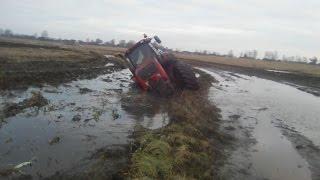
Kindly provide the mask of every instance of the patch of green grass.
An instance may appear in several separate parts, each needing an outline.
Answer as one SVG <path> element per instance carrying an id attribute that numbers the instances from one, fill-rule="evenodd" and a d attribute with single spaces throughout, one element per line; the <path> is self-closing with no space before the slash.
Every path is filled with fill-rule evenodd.
<path id="1" fill-rule="evenodd" d="M 93 118 L 95 121 L 99 121 L 100 117 L 103 113 L 103 110 L 95 108 L 93 110 Z"/>
<path id="2" fill-rule="evenodd" d="M 192 91 L 186 91 L 178 96 L 168 100 L 166 109 L 171 119 L 171 123 L 167 126 L 157 130 L 147 130 L 141 131 L 141 129 L 137 130 L 135 134 L 135 141 L 134 145 L 136 148 L 132 155 L 128 175 L 130 178 L 145 179 L 143 178 L 160 179 L 212 179 L 214 170 L 212 168 L 214 161 L 217 148 L 213 148 L 212 137 L 218 134 L 217 131 L 218 110 L 211 104 L 207 98 L 208 89 L 213 81 L 212 77 L 200 72 L 201 76 L 200 82 L 201 86 L 201 90 L 196 92 Z"/>
<path id="3" fill-rule="evenodd" d="M 148 133 L 141 137 L 140 141 L 142 146 L 133 154 L 132 159 L 132 167 L 131 172 L 132 177 L 139 178 L 147 177 L 152 178 L 161 178 L 165 179 L 170 177 L 172 174 L 173 166 L 172 162 L 173 162 L 172 158 L 170 155 L 172 150 L 170 145 L 165 141 L 160 139 L 155 134 Z"/>

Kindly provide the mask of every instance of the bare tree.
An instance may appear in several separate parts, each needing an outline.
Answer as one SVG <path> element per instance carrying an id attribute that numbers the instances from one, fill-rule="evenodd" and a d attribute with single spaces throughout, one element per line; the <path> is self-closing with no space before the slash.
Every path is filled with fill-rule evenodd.
<path id="1" fill-rule="evenodd" d="M 104 42 L 100 39 L 98 37 L 95 42 L 96 44 L 100 44 Z"/>
<path id="2" fill-rule="evenodd" d="M 132 47 L 135 43 L 135 41 L 131 40 L 129 40 L 126 45 L 127 49 L 128 48 Z"/>
<path id="3" fill-rule="evenodd" d="M 304 57 L 302 57 L 302 63 L 308 63 L 308 58 Z"/>
<path id="4" fill-rule="evenodd" d="M 295 61 L 299 62 L 300 64 L 302 61 L 302 60 L 301 56 L 297 56 L 299 55 L 295 56 Z"/>
<path id="5" fill-rule="evenodd" d="M 13 33 L 10 29 L 6 29 L 4 32 L 4 36 L 8 36 L 8 37 L 13 35 Z"/>
<path id="6" fill-rule="evenodd" d="M 227 55 L 229 57 L 234 57 L 234 55 L 233 50 L 230 50 Z"/>
<path id="7" fill-rule="evenodd" d="M 242 58 L 244 57 L 244 53 L 242 52 L 241 52 L 239 57 Z"/>
<path id="8" fill-rule="evenodd" d="M 285 57 L 285 59 L 283 60 L 288 61 L 295 61 L 295 57 L 293 56 L 288 56 L 290 57 Z"/>
<path id="9" fill-rule="evenodd" d="M 126 41 L 124 40 L 120 40 L 118 46 L 121 47 L 126 47 Z"/>
<path id="10" fill-rule="evenodd" d="M 44 38 L 49 38 L 49 35 L 47 31 L 45 29 L 43 32 L 42 30 L 41 37 Z"/>
<path id="11" fill-rule="evenodd" d="M 115 46 L 116 44 L 115 38 L 114 40 L 113 38 L 110 42 L 111 47 L 112 46 Z"/>
<path id="12" fill-rule="evenodd" d="M 0 28 L 0 35 L 3 35 L 4 34 L 4 30 Z"/>
<path id="13" fill-rule="evenodd" d="M 288 57 L 285 55 L 283 55 L 281 60 L 286 62 L 287 60 L 288 62 Z"/>
<path id="14" fill-rule="evenodd" d="M 318 60 L 318 58 L 317 57 L 314 57 L 309 59 L 310 61 L 309 65 L 310 64 L 314 64 L 313 65 L 317 64 Z"/>
<path id="15" fill-rule="evenodd" d="M 252 53 L 252 57 L 253 59 L 257 59 L 258 53 L 258 51 L 257 50 L 253 50 Z"/>
<path id="16" fill-rule="evenodd" d="M 278 59 L 278 52 L 276 51 L 267 51 L 266 50 L 265 55 L 263 59 L 265 60 L 269 60 L 274 61 Z"/>
<path id="17" fill-rule="evenodd" d="M 257 50 L 250 50 L 248 51 L 247 51 L 241 54 L 241 57 L 246 58 L 252 59 L 256 59 L 257 58 L 257 54 L 258 54 Z"/>

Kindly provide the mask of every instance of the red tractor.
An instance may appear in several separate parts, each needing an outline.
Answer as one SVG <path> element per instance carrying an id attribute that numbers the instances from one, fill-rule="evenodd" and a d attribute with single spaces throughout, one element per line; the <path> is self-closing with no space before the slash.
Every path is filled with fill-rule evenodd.
<path id="1" fill-rule="evenodd" d="M 133 46 L 127 50 L 125 54 L 125 58 L 129 65 L 129 68 L 133 75 L 133 80 L 144 90 L 150 90 L 155 91 L 162 95 L 169 95 L 173 93 L 176 89 L 180 90 L 184 89 L 195 90 L 199 89 L 199 85 L 191 66 L 183 62 L 179 61 L 171 54 L 160 50 L 159 45 L 162 41 L 156 36 L 149 38 L 144 34 L 144 38 L 138 42 Z M 154 38 L 155 42 L 152 42 Z"/>

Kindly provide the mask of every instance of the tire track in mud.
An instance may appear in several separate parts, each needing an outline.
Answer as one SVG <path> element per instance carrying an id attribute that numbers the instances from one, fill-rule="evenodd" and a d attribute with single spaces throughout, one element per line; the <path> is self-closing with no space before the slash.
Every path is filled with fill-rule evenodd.
<path id="1" fill-rule="evenodd" d="M 29 176 L 22 176 L 37 179 L 42 179 L 95 178 L 110 178 L 128 176 L 122 174 L 121 169 L 127 167 L 128 160 L 133 149 L 130 145 L 132 138 L 131 134 L 136 126 L 143 127 L 143 132 L 153 133 L 157 135 L 163 133 L 162 137 L 167 136 L 172 146 L 170 153 L 177 155 L 175 160 L 180 166 L 173 166 L 166 177 L 182 176 L 189 172 L 188 177 L 212 177 L 215 173 L 213 162 L 218 156 L 223 136 L 216 132 L 218 125 L 218 110 L 207 101 L 207 94 L 213 78 L 199 72 L 202 83 L 202 90 L 198 92 L 185 92 L 179 97 L 172 99 L 159 98 L 149 93 L 143 93 L 130 83 L 130 72 L 126 69 L 99 76 L 93 79 L 85 79 L 73 81 L 56 86 L 46 85 L 39 87 L 30 87 L 26 90 L 8 91 L 1 93 L 6 101 L 14 103 L 18 105 L 30 96 L 31 92 L 36 91 L 41 93 L 43 98 L 47 98 L 49 103 L 38 108 L 23 106 L 23 109 L 7 118 L 0 132 L 0 138 L 8 142 L 0 141 L 0 154 L 4 156 L 0 160 L 0 171 L 14 164 L 18 164 L 26 159 L 32 163 L 32 167 L 24 167 L 23 171 Z M 29 130 L 27 134 L 20 133 L 23 129 Z M 165 176 L 157 174 L 149 177 L 163 177 Z M 23 177 L 16 174 L 12 171 L 14 177 Z M 167 125 L 171 128 L 160 128 Z M 21 147 L 26 150 L 21 152 Z M 197 107 L 190 111 L 192 107 Z"/>
<path id="2" fill-rule="evenodd" d="M 317 146 L 310 140 L 301 134 L 293 128 L 286 125 L 282 120 L 278 119 L 276 120 L 278 121 L 274 122 L 276 126 L 280 128 L 282 132 L 282 134 L 286 137 L 292 142 L 299 154 L 307 160 L 310 165 L 310 168 L 312 172 L 312 179 L 319 179 L 320 177 L 320 148 Z"/>
<path id="3" fill-rule="evenodd" d="M 317 97 L 300 91 L 290 86 L 254 77 L 247 76 L 236 73 L 235 76 L 231 73 L 217 69 L 208 69 L 210 73 L 220 81 L 219 85 L 212 88 L 212 99 L 222 111 L 224 122 L 222 131 L 234 136 L 237 139 L 227 152 L 231 157 L 225 164 L 221 171 L 222 177 L 228 179 L 303 179 L 318 179 L 320 170 L 319 167 L 319 147 L 313 144 L 318 143 L 318 131 L 320 127 L 317 118 L 317 107 L 320 107 L 320 102 Z M 309 106 L 304 106 L 307 104 L 311 105 L 311 108 L 304 108 Z M 279 122 L 277 119 L 283 119 Z"/>

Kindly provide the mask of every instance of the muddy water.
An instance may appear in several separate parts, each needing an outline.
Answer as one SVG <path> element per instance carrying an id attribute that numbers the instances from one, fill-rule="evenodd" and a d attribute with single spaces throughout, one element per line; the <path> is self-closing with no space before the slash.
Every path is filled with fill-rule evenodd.
<path id="1" fill-rule="evenodd" d="M 57 172 L 79 172 L 88 170 L 93 161 L 90 157 L 101 148 L 126 145 L 130 142 L 129 136 L 136 124 L 140 124 L 148 128 L 155 129 L 160 127 L 168 123 L 166 114 L 159 112 L 147 116 L 141 113 L 125 109 L 122 99 L 130 94 L 131 96 L 137 94 L 144 96 L 141 92 L 132 92 L 130 76 L 130 70 L 125 70 L 100 76 L 94 79 L 74 81 L 66 84 L 62 84 L 56 87 L 50 86 L 45 86 L 41 88 L 37 88 L 31 87 L 26 90 L 2 91 L 0 95 L 0 109 L 1 111 L 6 103 L 18 103 L 31 96 L 32 91 L 40 92 L 45 98 L 49 100 L 49 104 L 40 108 L 27 108 L 23 112 L 11 117 L 6 118 L 2 117 L 0 128 L 0 170 L 6 168 L 12 167 L 23 162 L 31 162 L 33 166 L 26 166 L 20 169 L 23 173 L 32 175 L 35 179 L 40 178 L 47 177 Z M 110 168 L 112 169 L 115 163 L 111 161 Z"/>
<path id="2" fill-rule="evenodd" d="M 222 114 L 224 121 L 222 130 L 232 135 L 236 138 L 236 142 L 228 152 L 229 158 L 226 164 L 221 171 L 221 177 L 228 179 L 286 179 L 290 180 L 313 179 L 320 179 L 320 167 L 319 163 L 320 155 L 319 151 L 320 141 L 320 117 L 319 113 L 320 105 L 320 98 L 297 89 L 295 87 L 264 79 L 242 75 L 214 69 L 206 69 L 206 71 L 214 76 L 220 82 L 211 89 L 211 97 L 213 102 L 222 110 Z"/>

